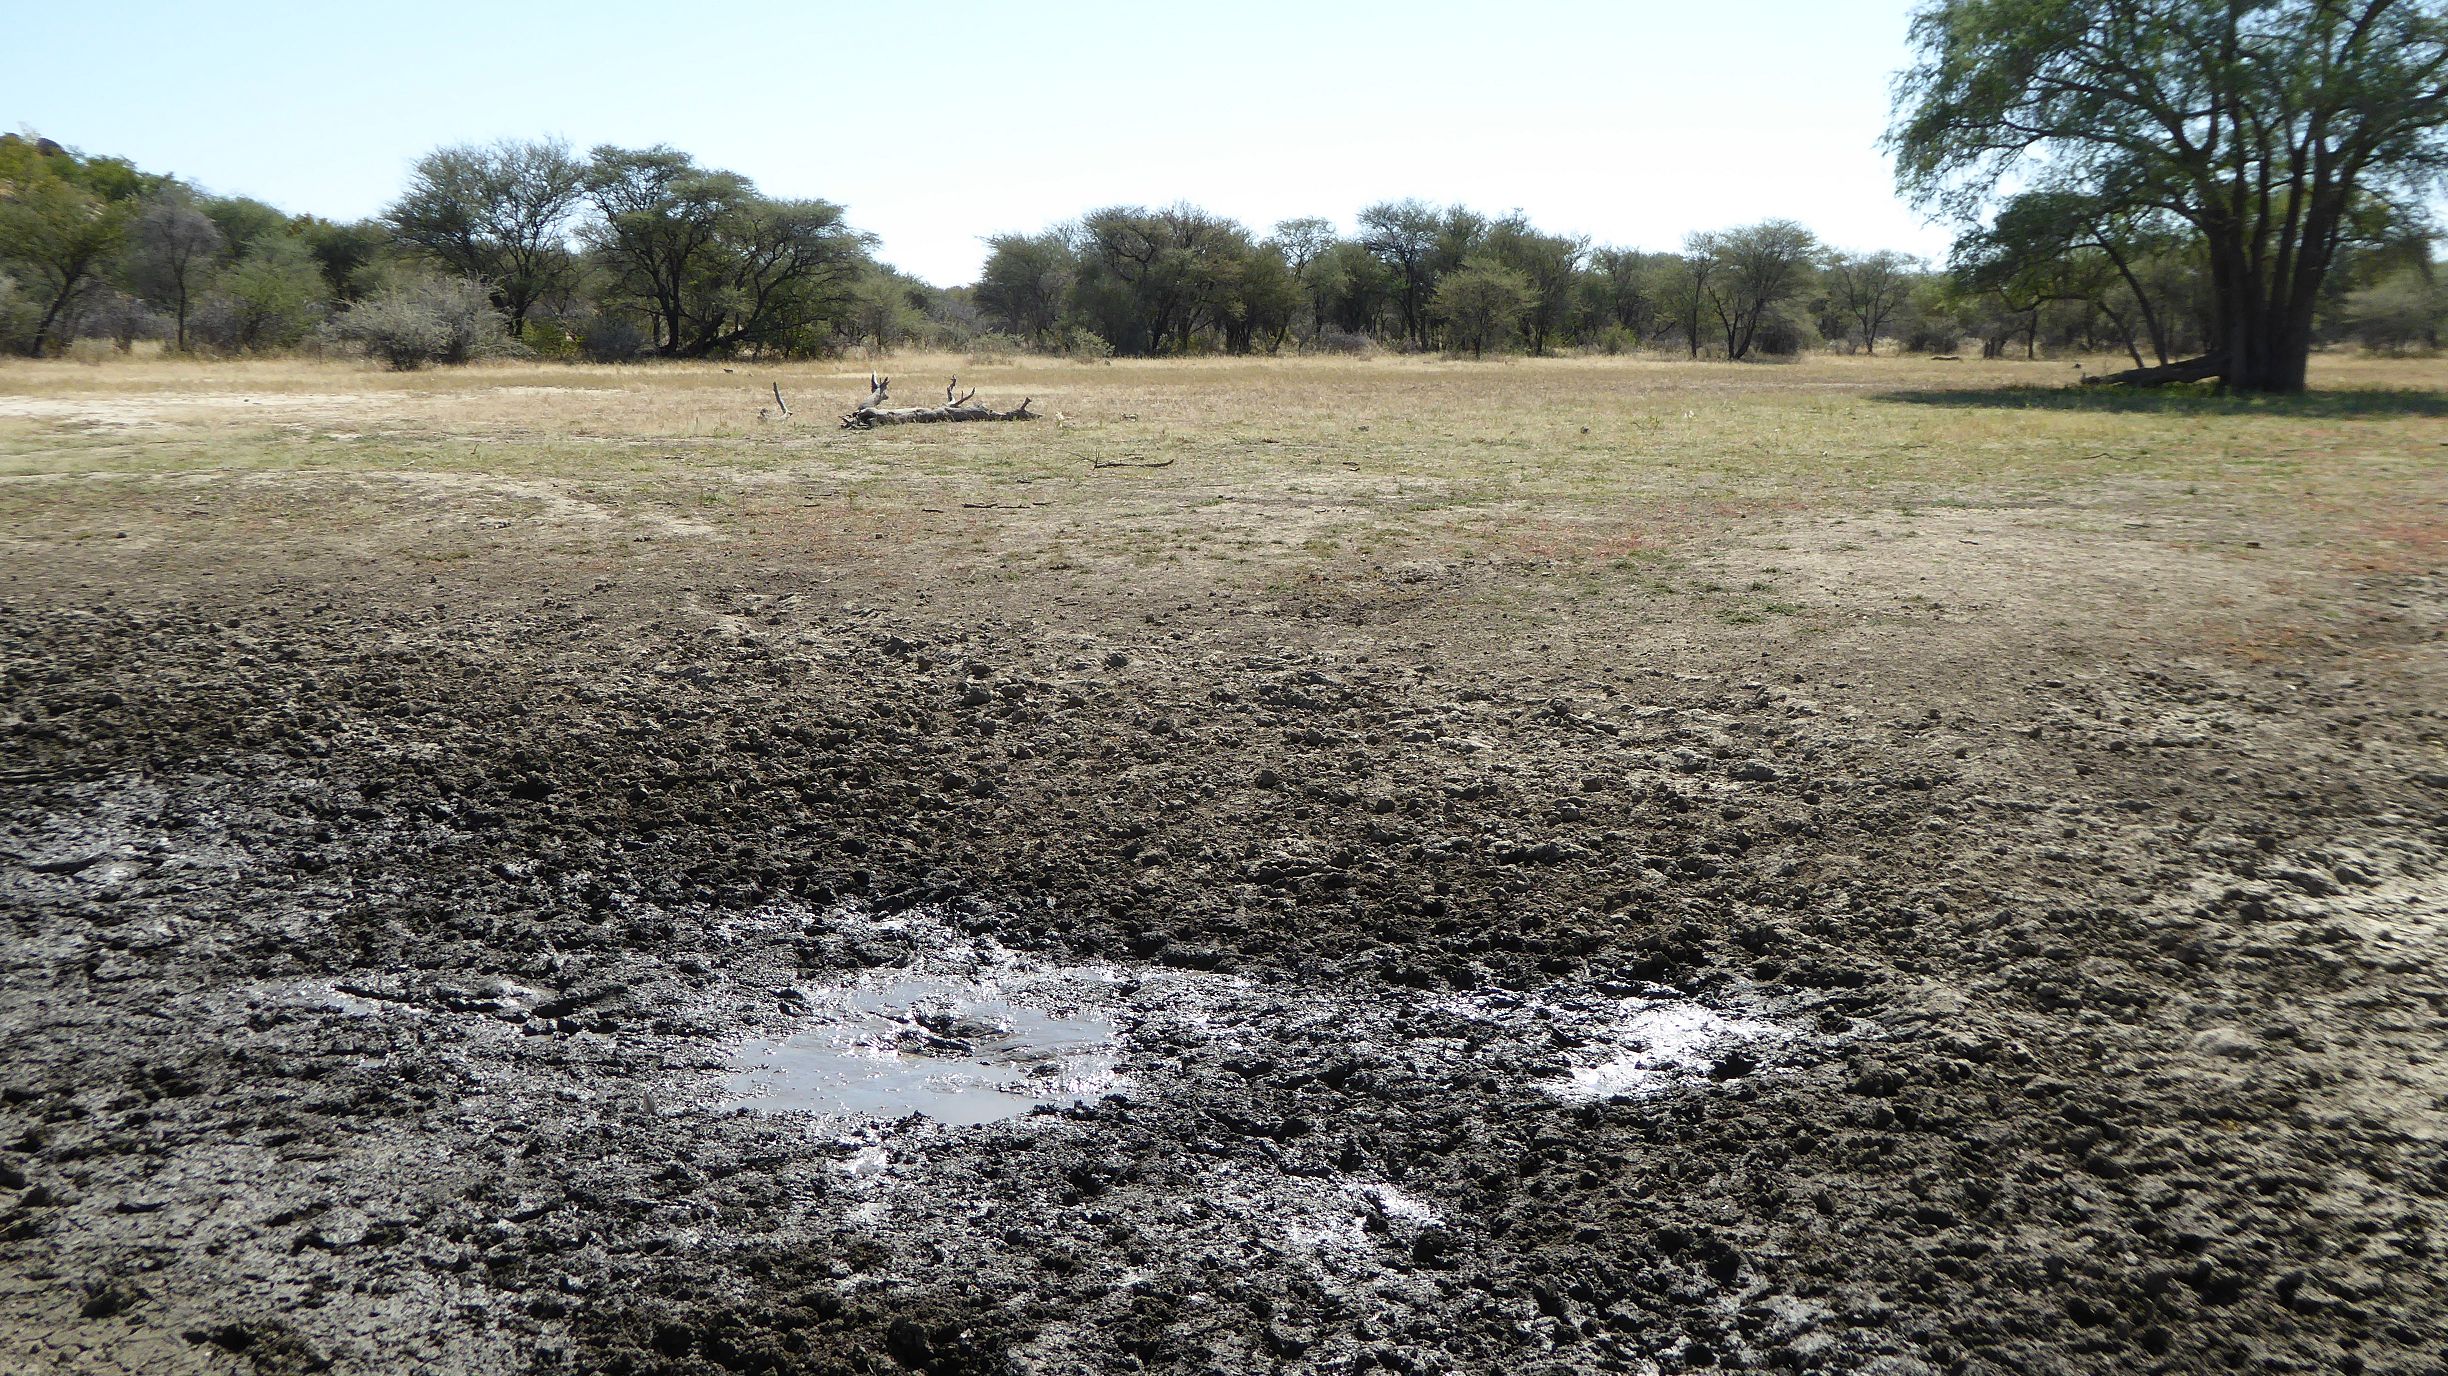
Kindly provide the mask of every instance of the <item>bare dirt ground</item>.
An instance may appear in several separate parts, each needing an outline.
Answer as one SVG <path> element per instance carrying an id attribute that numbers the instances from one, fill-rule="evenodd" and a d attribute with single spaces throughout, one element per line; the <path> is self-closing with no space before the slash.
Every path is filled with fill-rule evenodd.
<path id="1" fill-rule="evenodd" d="M 331 364 L 30 366 L 0 372 L 0 1367 L 41 1373 L 2012 1372 L 2435 1372 L 2448 1362 L 2448 367 L 2323 361 L 2319 395 L 2287 406 L 2078 394 L 2060 364 L 1281 363 L 999 367 L 897 360 L 914 401 L 946 370 L 1061 419 L 845 435 L 825 413 L 864 391 L 847 369 L 494 370 L 396 377 Z M 1016 1082 L 907 1111 L 769 1111 L 738 1066 L 849 1030 L 866 1065 Z M 777 377 L 798 416 L 757 421 Z"/>

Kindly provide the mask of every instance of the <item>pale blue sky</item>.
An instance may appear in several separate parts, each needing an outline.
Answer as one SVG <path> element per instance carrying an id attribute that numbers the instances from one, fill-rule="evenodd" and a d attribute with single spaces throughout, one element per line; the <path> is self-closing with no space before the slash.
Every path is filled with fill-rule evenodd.
<path id="1" fill-rule="evenodd" d="M 555 134 L 577 145 L 667 143 L 752 177 L 769 192 L 842 201 L 891 262 L 941 284 L 969 280 L 991 231 L 1038 228 L 1099 205 L 1192 200 L 1260 229 L 1300 213 L 1349 221 L 1369 201 L 1406 196 L 1528 213 L 1541 226 L 1618 244 L 1667 249 L 1688 231 L 1790 215 L 1842 247 L 1896 247 L 1940 257 L 1949 238 L 1899 202 L 1877 144 L 1903 48 L 1910 0 L 1621 0 L 1617 3 L 1241 3 L 1182 8 L 1154 3 L 693 6 L 665 3 L 310 5 L 0 1 L 0 122 L 295 210 L 348 219 L 380 212 L 417 155 L 442 143 Z"/>

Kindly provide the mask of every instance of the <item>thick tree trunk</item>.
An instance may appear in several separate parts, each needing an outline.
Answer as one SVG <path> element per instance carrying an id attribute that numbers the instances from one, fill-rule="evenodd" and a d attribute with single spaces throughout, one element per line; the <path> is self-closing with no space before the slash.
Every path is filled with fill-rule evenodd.
<path id="1" fill-rule="evenodd" d="M 60 293 L 54 297 L 44 312 L 31 338 L 29 353 L 31 357 L 39 358 L 44 356 L 51 332 L 80 281 L 72 276 Z"/>

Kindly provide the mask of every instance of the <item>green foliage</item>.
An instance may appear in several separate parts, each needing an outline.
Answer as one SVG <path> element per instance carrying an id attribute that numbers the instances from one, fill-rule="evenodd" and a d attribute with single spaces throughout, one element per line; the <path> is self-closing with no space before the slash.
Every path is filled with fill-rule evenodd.
<path id="1" fill-rule="evenodd" d="M 1267 242 L 1221 267 L 1215 318 L 1229 352 L 1247 353 L 1260 346 L 1272 353 L 1278 351 L 1306 303 L 1302 285 L 1279 247 Z"/>
<path id="2" fill-rule="evenodd" d="M 130 241 L 122 275 L 142 298 L 168 313 L 173 321 L 173 345 L 182 352 L 188 347 L 188 321 L 194 302 L 220 261 L 224 241 L 215 222 L 196 207 L 192 196 L 182 187 L 166 188 L 145 206 Z"/>
<path id="3" fill-rule="evenodd" d="M 2192 337 L 2184 328 L 2186 307 L 2200 294 L 2201 262 L 2196 238 L 2182 222 L 2157 210 L 2121 210 L 2103 206 L 2097 198 L 2058 191 L 2033 191 L 2003 202 L 1990 225 L 1958 238 L 1953 265 L 1955 278 L 1968 290 L 1995 295 L 2002 310 L 2029 314 L 2051 304 L 2077 303 L 2099 313 L 2139 366 L 2146 343 L 2162 364 L 2169 361 L 2178 344 Z"/>
<path id="4" fill-rule="evenodd" d="M 33 324 L 22 332 L 18 348 L 37 357 L 48 350 L 75 295 L 110 265 L 140 211 L 139 198 L 150 186 L 117 159 L 86 160 L 67 150 L 45 153 L 37 142 L 13 137 L 0 143 L 0 268 L 15 281 L 17 291 L 32 303 Z"/>
<path id="5" fill-rule="evenodd" d="M 193 323 L 194 334 L 208 345 L 226 351 L 274 350 L 293 347 L 314 331 L 327 307 L 322 271 L 302 241 L 282 234 L 259 239 L 217 281 Z"/>
<path id="6" fill-rule="evenodd" d="M 567 244 L 569 224 L 585 195 L 589 168 L 562 141 L 504 141 L 489 146 L 461 145 L 437 149 L 417 161 L 403 196 L 386 211 L 386 219 L 403 245 L 460 276 L 484 281 L 513 333 L 523 328 L 527 314 L 540 300 L 567 285 L 576 268 Z"/>
<path id="7" fill-rule="evenodd" d="M 1841 322 L 1850 341 L 1873 353 L 1891 322 L 1903 308 L 1919 275 L 1918 265 L 1906 255 L 1891 250 L 1868 253 L 1840 254 L 1829 259 L 1824 277 L 1832 314 Z"/>
<path id="8" fill-rule="evenodd" d="M 304 243 L 325 278 L 327 294 L 335 301 L 353 302 L 387 287 L 386 259 L 394 245 L 388 228 L 380 221 L 335 222 L 302 215 L 292 222 L 292 233 Z"/>
<path id="9" fill-rule="evenodd" d="M 1900 83 L 1900 118 L 1888 136 L 1903 186 L 1919 200 L 1978 224 L 2002 184 L 2079 208 L 2079 219 L 2103 222 L 2157 208 L 2190 226 L 2208 263 L 2211 337 L 2231 386 L 2244 391 L 2300 391 L 2324 278 L 2342 250 L 2386 223 L 2390 206 L 2419 206 L 2448 167 L 2448 9 L 2382 0 L 1935 0 L 1917 13 L 1911 34 L 1918 61 Z"/>
<path id="10" fill-rule="evenodd" d="M 1452 348 L 1480 357 L 1487 348 L 1501 345 L 1538 303 L 1534 284 L 1526 275 L 1491 259 L 1476 259 L 1445 275 L 1432 297 L 1433 310 L 1447 325 Z"/>
<path id="11" fill-rule="evenodd" d="M 967 362 L 974 365 L 987 365 L 1014 362 L 1025 353 L 1025 345 L 1020 339 L 999 331 L 991 331 L 971 337 L 967 345 Z"/>
<path id="12" fill-rule="evenodd" d="M 2374 351 L 2390 353 L 2439 348 L 2443 332 L 2448 332 L 2448 291 L 2436 281 L 2426 265 L 2420 268 L 2409 266 L 2394 271 L 2348 296 L 2344 313 L 2347 330 L 2357 342 Z"/>
<path id="13" fill-rule="evenodd" d="M 1520 322 L 1531 353 L 1543 356 L 1568 327 L 1578 294 L 1582 264 L 1590 248 L 1586 240 L 1538 232 L 1518 212 L 1490 226 L 1484 238 L 1487 256 L 1520 275 L 1532 295 Z"/>
<path id="14" fill-rule="evenodd" d="M 1647 255 L 1631 249 L 1598 248 L 1588 255 L 1588 267 L 1579 277 L 1576 319 L 1584 334 L 1595 334 L 1603 349 L 1611 339 L 1615 344 L 1610 353 L 1635 348 L 1660 331 L 1665 324 L 1658 280 L 1660 255 Z"/>
<path id="15" fill-rule="evenodd" d="M 1454 232 L 1462 226 L 1448 224 L 1446 215 L 1422 201 L 1412 199 L 1369 206 L 1360 213 L 1361 245 L 1384 265 L 1399 294 L 1403 335 L 1415 347 L 1426 349 L 1429 343 L 1429 301 L 1434 291 L 1442 255 L 1451 252 L 1462 235 Z"/>
<path id="16" fill-rule="evenodd" d="M 768 199 L 739 174 L 698 167 L 690 157 L 666 147 L 632 150 L 606 146 L 594 150 L 586 188 L 599 217 L 587 232 L 607 275 L 606 304 L 652 322 L 655 351 L 668 356 L 697 357 L 744 348 L 810 353 L 824 351 L 849 317 L 850 287 L 868 269 L 871 239 L 848 228 L 840 207 L 826 201 Z"/>
<path id="17" fill-rule="evenodd" d="M 1328 256 L 1337 245 L 1338 235 L 1332 222 L 1320 217 L 1300 217 L 1279 222 L 1265 243 L 1281 257 L 1308 310 L 1308 332 L 1313 335 L 1324 329 L 1329 273 Z"/>
<path id="18" fill-rule="evenodd" d="M 1034 235 L 1002 234 L 988 238 L 988 254 L 977 285 L 977 305 L 1003 330 L 1024 341 L 1042 342 L 1053 336 L 1079 272 L 1079 258 L 1067 234 L 1057 230 Z"/>
<path id="19" fill-rule="evenodd" d="M 923 306 L 927 290 L 925 285 L 879 266 L 872 268 L 849 289 L 846 318 L 849 334 L 862 346 L 877 354 L 889 351 L 927 322 Z"/>
<path id="20" fill-rule="evenodd" d="M 270 205 L 245 196 L 204 197 L 197 203 L 200 210 L 213 221 L 223 241 L 226 260 L 234 262 L 260 243 L 275 238 L 290 237 L 290 218 Z"/>
<path id="21" fill-rule="evenodd" d="M 1088 329 L 1075 326 L 1064 329 L 1059 340 L 1059 353 L 1075 362 L 1096 362 L 1110 358 L 1115 352 L 1114 346 L 1103 337 Z"/>
<path id="22" fill-rule="evenodd" d="M 1085 216 L 1080 225 L 1081 265 L 1078 299 L 1085 324 L 1125 354 L 1189 353 L 1201 330 L 1231 324 L 1231 298 L 1255 248 L 1246 230 L 1237 223 L 1184 203 L 1156 210 L 1133 206 L 1108 207 Z"/>
<path id="23" fill-rule="evenodd" d="M 558 361 L 575 361 L 585 357 L 582 339 L 568 325 L 560 321 L 530 318 L 517 337 L 517 344 L 531 356 Z"/>
<path id="24" fill-rule="evenodd" d="M 40 313 L 37 305 L 18 286 L 14 278 L 0 271 L 0 351 L 12 353 L 29 353 Z"/>
<path id="25" fill-rule="evenodd" d="M 589 361 L 601 363 L 629 362 L 654 353 L 653 333 L 633 315 L 617 311 L 599 311 L 581 322 L 577 332 L 580 350 Z"/>
<path id="26" fill-rule="evenodd" d="M 1739 360 L 1748 356 L 1767 331 L 1785 348 L 1796 335 L 1799 323 L 1785 313 L 1811 284 L 1821 250 L 1812 232 L 1792 221 L 1774 220 L 1735 229 L 1692 235 L 1687 242 L 1688 280 L 1694 312 L 1693 331 L 1696 345 L 1698 307 L 1704 305 L 1723 342 L 1726 358 Z"/>

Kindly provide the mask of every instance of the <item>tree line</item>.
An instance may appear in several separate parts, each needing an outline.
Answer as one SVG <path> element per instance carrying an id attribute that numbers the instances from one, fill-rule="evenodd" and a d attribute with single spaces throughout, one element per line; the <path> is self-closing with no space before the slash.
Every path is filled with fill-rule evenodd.
<path id="1" fill-rule="evenodd" d="M 2165 232 L 2099 241 L 2017 211 L 1996 227 L 1965 238 L 1948 264 L 1932 266 L 1896 250 L 1841 251 L 1789 219 L 1692 234 L 1674 251 L 1648 252 L 1540 230 L 1518 212 L 1502 215 L 1411 200 L 1366 206 L 1348 233 L 1322 217 L 1285 220 L 1263 235 L 1197 206 L 1107 207 L 1042 232 L 996 234 L 971 299 L 988 327 L 1033 350 L 1151 355 L 1385 348 L 1464 354 L 1655 350 L 1736 360 L 1820 350 L 1977 350 L 1987 356 L 2062 350 L 2129 354 L 2137 366 L 2203 348 L 2215 328 L 2208 257 L 2197 244 Z M 2323 300 L 2322 336 L 2389 349 L 2436 346 L 2448 303 L 2427 239 L 2410 235 L 2359 245 Z"/>
<path id="2" fill-rule="evenodd" d="M 2448 5 L 2431 0 L 1933 0 L 1919 8 L 1889 143 L 1905 193 L 1961 226 L 1947 262 L 1831 246 L 1791 219 L 1694 233 L 1669 250 L 1643 251 L 1543 229 L 1523 215 L 1403 199 L 1364 206 L 1348 224 L 1302 216 L 1260 231 L 1196 205 L 1102 207 L 1053 228 L 993 235 L 977 282 L 941 289 L 891 269 L 835 202 L 782 198 L 669 147 L 573 149 L 550 139 L 440 148 L 420 159 L 383 215 L 354 223 L 298 216 L 34 137 L 0 136 L 0 349 L 28 355 L 156 338 L 176 350 L 359 349 L 403 368 L 515 351 L 598 359 L 822 356 L 916 344 L 984 353 L 1162 356 L 1388 349 L 1461 355 L 1650 350 L 1739 361 L 1822 349 L 2122 353 L 2144 374 L 2215 377 L 2238 391 L 2301 391 L 2309 349 L 2348 341 L 2383 350 L 2437 349 L 2448 311 L 2427 208 L 2448 175 Z"/>
<path id="3" fill-rule="evenodd" d="M 29 356 L 60 352 L 76 341 L 159 339 L 176 351 L 244 352 L 312 347 L 361 348 L 402 367 L 517 351 L 610 360 L 828 354 L 855 346 L 881 310 L 888 343 L 909 300 L 930 290 L 875 260 L 873 238 L 852 228 L 837 203 L 767 196 L 749 179 L 668 148 L 601 147 L 584 156 L 550 139 L 440 148 L 417 161 L 401 194 L 379 217 L 347 222 L 285 213 L 247 196 L 219 195 L 113 157 L 84 155 L 50 140 L 0 135 L 0 347 Z"/>

